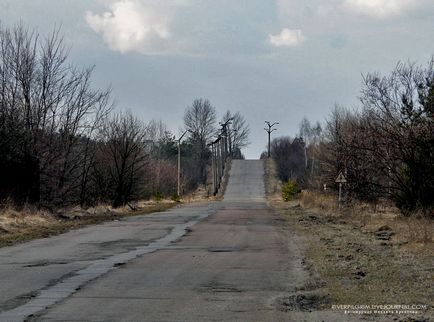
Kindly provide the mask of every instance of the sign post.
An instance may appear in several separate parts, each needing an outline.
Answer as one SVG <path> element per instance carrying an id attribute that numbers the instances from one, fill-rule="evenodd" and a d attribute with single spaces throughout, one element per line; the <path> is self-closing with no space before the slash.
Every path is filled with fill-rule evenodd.
<path id="1" fill-rule="evenodd" d="M 339 183 L 339 190 L 338 205 L 340 209 L 342 206 L 342 184 L 347 182 L 347 181 L 345 177 L 342 172 L 339 172 L 338 176 L 335 181 L 337 183 Z"/>

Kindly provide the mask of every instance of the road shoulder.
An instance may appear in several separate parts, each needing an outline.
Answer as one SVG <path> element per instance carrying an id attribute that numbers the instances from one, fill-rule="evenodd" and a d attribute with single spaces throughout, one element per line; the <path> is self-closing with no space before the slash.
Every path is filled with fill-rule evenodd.
<path id="1" fill-rule="evenodd" d="M 365 231 L 355 222 L 341 214 L 330 214 L 303 208 L 299 200 L 288 202 L 281 201 L 279 194 L 279 185 L 273 177 L 273 169 L 266 169 L 266 182 L 269 206 L 285 219 L 285 229 L 297 236 L 295 240 L 302 241 L 301 256 L 304 268 L 309 277 L 308 281 L 298 289 L 294 303 L 301 300 L 302 305 L 292 305 L 289 309 L 295 312 L 306 310 L 318 310 L 319 317 L 325 317 L 321 310 L 332 309 L 339 314 L 341 319 L 348 320 L 352 318 L 358 320 L 433 321 L 432 306 L 434 301 L 433 280 L 433 258 L 431 249 L 425 247 L 415 252 L 392 242 L 386 238 L 382 239 L 384 233 Z M 394 310 L 382 309 L 374 310 L 372 305 L 402 305 L 405 307 Z M 366 310 L 357 309 L 364 305 L 369 306 Z M 419 305 L 417 310 L 412 308 L 412 305 Z M 393 311 L 393 313 L 383 313 L 386 311 Z M 346 316 L 345 311 L 352 313 Z M 410 308 L 404 306 L 409 304 Z"/>

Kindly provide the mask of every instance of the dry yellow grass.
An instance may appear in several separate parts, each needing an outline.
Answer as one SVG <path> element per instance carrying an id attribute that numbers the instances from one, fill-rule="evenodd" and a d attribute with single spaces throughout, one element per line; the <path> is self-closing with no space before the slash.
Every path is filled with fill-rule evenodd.
<path id="1" fill-rule="evenodd" d="M 417 215 L 410 217 L 405 217 L 401 215 L 397 209 L 392 206 L 387 204 L 374 206 L 364 203 L 354 203 L 350 206 L 340 209 L 338 208 L 337 197 L 330 194 L 316 193 L 315 192 L 303 191 L 299 199 L 302 207 L 318 214 L 345 218 L 346 220 L 359 227 L 362 232 L 375 232 L 382 227 L 390 227 L 394 234 L 391 239 L 397 244 L 405 245 L 410 249 L 413 245 L 416 249 L 420 249 L 420 244 L 423 243 L 429 248 L 434 240 L 434 221 Z"/>
<path id="2" fill-rule="evenodd" d="M 131 216 L 161 211 L 174 207 L 181 203 L 168 199 L 160 200 L 144 200 L 130 203 L 124 207 L 114 208 L 106 204 L 102 204 L 85 209 L 78 206 L 61 209 L 53 213 L 43 210 L 39 210 L 29 205 L 23 207 L 18 210 L 12 206 L 7 205 L 0 208 L 0 247 L 37 238 L 45 237 L 62 233 L 69 230 L 116 219 Z M 221 194 L 210 197 L 206 187 L 202 186 L 195 191 L 183 197 L 182 203 L 201 202 L 205 200 L 216 200 L 221 199 Z M 228 167 L 223 185 L 224 188 L 227 182 L 229 167 Z"/>
<path id="3" fill-rule="evenodd" d="M 125 217 L 167 210 L 177 204 L 170 200 L 163 200 L 158 202 L 152 201 L 144 201 L 136 204 L 115 209 L 107 205 L 101 205 L 87 209 L 77 207 L 60 210 L 54 214 L 47 211 L 39 210 L 28 206 L 16 211 L 15 207 L 8 206 L 0 209 L 0 246 L 6 246 L 32 239 L 46 237 L 63 233 L 69 230 L 103 222 L 118 219 Z"/>
<path id="4" fill-rule="evenodd" d="M 0 232 L 7 233 L 18 229 L 23 226 L 40 225 L 40 226 L 48 224 L 51 222 L 55 221 L 54 216 L 46 211 L 40 211 L 32 209 L 28 207 L 24 207 L 22 210 L 18 211 L 10 206 L 8 206 L 0 210 Z"/>
<path id="5" fill-rule="evenodd" d="M 273 159 L 270 158 L 265 160 L 264 164 L 265 182 L 265 187 L 267 198 L 270 202 L 277 201 L 282 201 L 282 182 L 278 179 L 276 165 Z"/>
<path id="6" fill-rule="evenodd" d="M 416 316 L 386 316 L 390 321 L 394 318 L 398 321 L 420 321 L 429 321 L 434 318 L 432 307 L 434 300 L 434 246 L 433 239 L 434 221 L 421 218 L 406 218 L 401 216 L 398 211 L 389 205 L 376 206 L 360 203 L 342 209 L 338 208 L 336 195 L 303 191 L 297 200 L 287 203 L 276 193 L 268 195 L 269 205 L 287 219 L 287 223 L 306 243 L 304 256 L 306 267 L 313 276 L 318 276 L 324 283 L 326 292 L 330 295 L 333 304 L 427 304 L 429 309 Z M 270 165 L 266 169 L 266 180 L 270 180 Z M 275 185 L 275 179 L 271 178 L 271 186 Z M 371 317 L 376 320 L 382 317 Z"/>

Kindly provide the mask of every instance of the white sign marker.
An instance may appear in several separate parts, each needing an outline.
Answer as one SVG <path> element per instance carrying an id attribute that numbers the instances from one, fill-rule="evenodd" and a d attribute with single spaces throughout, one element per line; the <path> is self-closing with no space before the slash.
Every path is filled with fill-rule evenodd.
<path id="1" fill-rule="evenodd" d="M 339 199 L 338 197 L 339 208 L 343 207 L 342 206 L 342 183 L 346 183 L 347 181 L 345 177 L 342 172 L 339 172 L 338 176 L 335 181 L 337 183 L 339 183 Z"/>

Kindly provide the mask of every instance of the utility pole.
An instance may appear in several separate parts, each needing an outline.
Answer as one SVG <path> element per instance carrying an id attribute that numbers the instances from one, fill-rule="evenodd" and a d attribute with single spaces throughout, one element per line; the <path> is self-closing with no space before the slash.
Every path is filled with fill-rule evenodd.
<path id="1" fill-rule="evenodd" d="M 268 126 L 268 129 L 266 128 L 263 129 L 268 133 L 268 157 L 269 159 L 271 155 L 270 152 L 270 141 L 271 133 L 276 130 L 278 129 L 272 127 L 280 123 L 279 122 L 275 122 L 271 124 L 269 121 L 265 121 L 265 122 Z"/>
<path id="2" fill-rule="evenodd" d="M 217 180 L 216 167 L 216 161 L 215 148 L 214 143 L 211 143 L 212 159 L 212 166 L 213 184 L 213 195 L 215 195 L 217 188 L 217 183 L 216 185 Z"/>
<path id="3" fill-rule="evenodd" d="M 233 118 L 229 118 L 226 122 L 220 124 L 222 127 L 221 132 L 214 141 L 208 144 L 208 146 L 211 146 L 212 156 L 212 162 L 213 184 L 213 194 L 215 195 L 220 187 L 222 178 L 224 173 L 225 165 L 228 155 L 232 155 L 228 153 L 228 138 L 229 134 L 228 127 Z M 231 143 L 229 140 L 229 146 Z"/>
<path id="4" fill-rule="evenodd" d="M 180 183 L 181 165 L 181 156 L 180 147 L 181 141 L 182 139 L 189 130 L 186 130 L 180 137 L 177 141 L 178 151 L 178 155 L 177 166 L 178 164 L 177 171 L 177 194 L 179 198 L 180 196 Z"/>
<path id="5" fill-rule="evenodd" d="M 225 162 L 226 161 L 228 154 L 228 141 L 229 133 L 228 128 L 229 124 L 233 124 L 231 122 L 234 118 L 235 117 L 231 117 L 223 123 L 222 122 L 218 123 L 222 126 L 221 132 L 221 136 L 224 140 L 224 144 L 223 149 L 224 147 L 224 152 L 223 156 Z M 229 143 L 230 145 L 230 142 Z M 229 148 L 230 150 L 230 147 Z"/>
<path id="6" fill-rule="evenodd" d="M 218 136 L 216 140 L 208 144 L 208 146 L 211 146 L 212 156 L 212 162 L 213 184 L 213 195 L 215 195 L 218 191 L 219 186 L 221 177 L 220 178 L 221 169 L 220 167 L 222 163 L 220 159 L 220 150 L 221 136 Z"/>
<path id="7" fill-rule="evenodd" d="M 237 130 L 235 129 L 231 129 L 229 128 L 228 132 L 229 150 L 229 154 L 232 159 L 233 157 L 235 145 L 235 141 Z M 232 135 L 233 133 L 233 137 Z"/>

